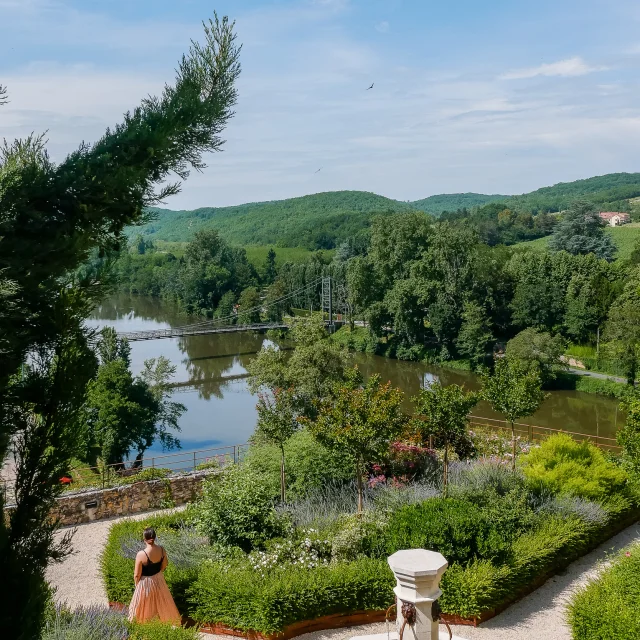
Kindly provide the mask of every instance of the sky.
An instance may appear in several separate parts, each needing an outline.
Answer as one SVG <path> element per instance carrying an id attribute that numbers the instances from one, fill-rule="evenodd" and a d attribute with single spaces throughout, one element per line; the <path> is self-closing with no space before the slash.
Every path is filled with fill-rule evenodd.
<path id="1" fill-rule="evenodd" d="M 640 4 L 627 0 L 345 0 L 0 0 L 0 84 L 8 86 L 10 103 L 0 108 L 0 136 L 10 140 L 46 130 L 50 155 L 59 162 L 83 141 L 92 142 L 149 94 L 159 94 L 174 79 L 176 63 L 192 39 L 201 39 L 203 22 L 215 11 L 233 20 L 242 52 L 236 113 L 224 133 L 224 151 L 207 156 L 208 167 L 201 173 L 192 172 L 181 193 L 165 202 L 172 209 L 233 205 L 343 189 L 369 191 L 400 200 L 416 200 L 433 194 L 474 191 L 484 193 L 522 193 L 547 185 L 613 172 L 640 170 Z"/>

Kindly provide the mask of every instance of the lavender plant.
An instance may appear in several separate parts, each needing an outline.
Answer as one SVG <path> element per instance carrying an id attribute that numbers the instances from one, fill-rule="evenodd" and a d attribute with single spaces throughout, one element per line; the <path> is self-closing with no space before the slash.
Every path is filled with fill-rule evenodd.
<path id="1" fill-rule="evenodd" d="M 100 606 L 81 607 L 72 612 L 63 605 L 57 605 L 53 613 L 47 622 L 40 640 L 127 640 L 129 636 L 129 625 L 125 616 L 121 613 Z"/>

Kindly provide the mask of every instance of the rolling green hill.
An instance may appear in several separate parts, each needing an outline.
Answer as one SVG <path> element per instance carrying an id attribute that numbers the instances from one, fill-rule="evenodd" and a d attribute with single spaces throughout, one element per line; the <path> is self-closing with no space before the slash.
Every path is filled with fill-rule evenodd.
<path id="1" fill-rule="evenodd" d="M 496 194 L 492 195 L 473 193 L 462 193 L 458 194 L 443 194 L 431 196 L 420 200 L 414 201 L 410 203 L 414 208 L 438 215 L 445 211 L 454 211 L 465 208 L 469 208 L 486 204 L 490 202 L 495 202 L 507 200 L 510 196 Z"/>
<path id="2" fill-rule="evenodd" d="M 232 244 L 245 245 L 273 245 L 327 249 L 331 249 L 339 242 L 367 227 L 374 214 L 381 214 L 411 210 L 411 205 L 371 193 L 356 191 L 342 191 L 315 194 L 286 200 L 217 208 L 204 208 L 188 211 L 153 210 L 158 218 L 136 230 L 160 240 L 171 241 L 188 241 L 198 229 L 214 227 Z"/>
<path id="3" fill-rule="evenodd" d="M 131 235 L 141 233 L 154 239 L 172 242 L 184 242 L 190 240 L 198 229 L 217 228 L 228 242 L 238 245 L 271 245 L 311 249 L 333 249 L 347 238 L 366 230 L 376 215 L 413 210 L 424 210 L 437 216 L 446 211 L 453 212 L 465 209 L 470 213 L 460 212 L 462 216 L 482 214 L 483 208 L 497 202 L 515 211 L 533 213 L 561 211 L 576 197 L 586 196 L 603 209 L 631 211 L 629 200 L 640 196 L 640 173 L 616 173 L 542 188 L 527 194 L 513 196 L 466 193 L 437 195 L 412 202 L 402 202 L 367 192 L 357 191 L 328 192 L 277 201 L 252 203 L 228 207 L 206 207 L 190 211 L 152 210 L 156 219 L 141 227 L 129 230 Z M 489 216 L 496 216 L 496 212 L 491 211 Z"/>

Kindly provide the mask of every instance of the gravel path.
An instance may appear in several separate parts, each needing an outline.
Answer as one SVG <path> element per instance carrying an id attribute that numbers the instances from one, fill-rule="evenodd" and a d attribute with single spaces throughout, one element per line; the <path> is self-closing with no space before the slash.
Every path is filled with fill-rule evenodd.
<path id="1" fill-rule="evenodd" d="M 109 605 L 100 573 L 100 553 L 106 541 L 110 528 L 115 523 L 127 518 L 112 518 L 84 524 L 78 525 L 72 541 L 73 553 L 65 559 L 62 563 L 50 565 L 47 571 L 47 579 L 56 589 L 56 601 L 65 602 L 72 608 L 79 606 L 98 605 Z M 128 517 L 136 521 L 150 516 L 148 512 Z M 56 535 L 59 538 L 74 527 L 66 527 L 59 530 Z"/>
<path id="2" fill-rule="evenodd" d="M 477 627 L 453 626 L 453 634 L 463 640 L 571 640 L 571 633 L 565 622 L 565 606 L 574 592 L 597 575 L 605 563 L 608 554 L 617 551 L 634 542 L 640 541 L 640 522 L 629 527 L 587 555 L 570 565 L 567 570 L 549 580 L 541 587 L 499 615 Z M 122 519 L 110 519 L 78 526 L 73 541 L 74 553 L 61 564 L 50 567 L 47 573 L 48 580 L 57 588 L 56 598 L 73 606 L 99 604 L 107 605 L 107 601 L 99 571 L 99 554 L 111 525 Z M 345 640 L 356 635 L 386 633 L 387 626 L 383 623 L 349 628 L 310 633 L 299 636 L 300 640 Z M 441 640 L 449 639 L 446 629 L 441 625 Z M 228 636 L 206 636 L 202 638 L 230 640 Z M 132 518 L 141 520 L 149 514 L 140 514 Z"/>

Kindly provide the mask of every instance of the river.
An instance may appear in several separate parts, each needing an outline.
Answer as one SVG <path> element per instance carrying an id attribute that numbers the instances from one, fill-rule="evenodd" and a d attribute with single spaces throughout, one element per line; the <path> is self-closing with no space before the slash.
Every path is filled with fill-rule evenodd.
<path id="1" fill-rule="evenodd" d="M 264 335 L 242 332 L 134 342 L 131 346 L 131 361 L 134 374 L 141 372 L 145 359 L 166 356 L 178 368 L 172 382 L 181 384 L 174 392 L 174 399 L 184 404 L 188 409 L 181 418 L 179 439 L 185 452 L 198 449 L 246 443 L 254 429 L 256 421 L 256 398 L 249 392 L 245 375 L 247 364 L 268 340 Z M 623 419 L 618 410 L 618 402 L 602 396 L 574 391 L 555 391 L 550 393 L 538 412 L 521 423 L 609 437 L 613 437 Z M 88 324 L 95 327 L 112 326 L 118 331 L 131 331 L 166 328 L 201 321 L 180 313 L 174 306 L 158 299 L 118 294 L 94 310 Z M 458 383 L 474 390 L 479 387 L 477 376 L 469 372 L 455 371 L 421 363 L 399 361 L 366 354 L 354 354 L 354 358 L 366 376 L 377 373 L 406 393 L 406 409 L 410 408 L 410 400 L 428 380 L 439 379 L 443 384 Z M 472 411 L 476 416 L 499 418 L 483 401 Z M 160 453 L 161 449 L 157 444 L 151 448 L 151 453 Z"/>

